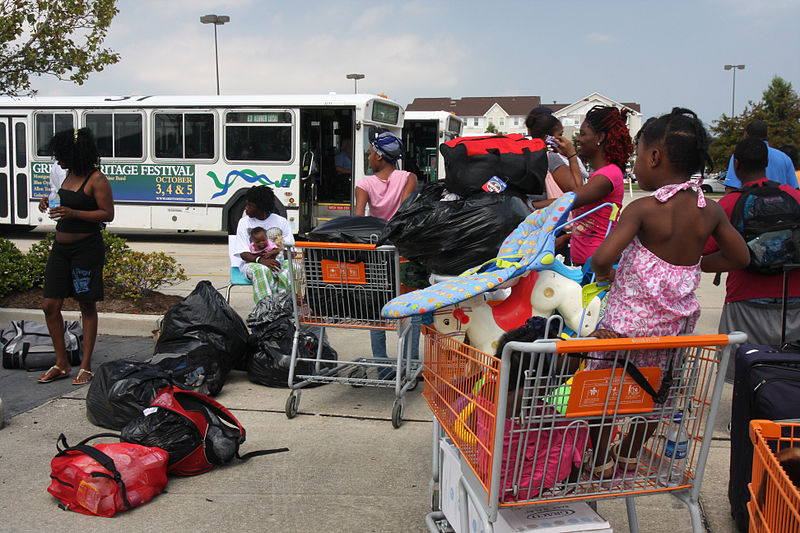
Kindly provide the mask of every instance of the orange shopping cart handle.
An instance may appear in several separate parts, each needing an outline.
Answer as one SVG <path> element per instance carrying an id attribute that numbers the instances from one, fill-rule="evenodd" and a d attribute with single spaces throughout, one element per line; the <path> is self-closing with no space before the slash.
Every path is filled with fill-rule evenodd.
<path id="1" fill-rule="evenodd" d="M 372 250 L 376 249 L 377 245 L 373 244 L 357 243 L 339 243 L 327 242 L 305 241 L 299 241 L 294 243 L 295 248 L 314 248 L 327 249 Z"/>
<path id="2" fill-rule="evenodd" d="M 775 422 L 770 420 L 755 419 L 750 422 L 750 437 L 752 442 L 755 443 L 757 439 L 755 434 L 760 433 L 766 439 L 774 440 L 781 438 L 781 424 Z"/>
<path id="3" fill-rule="evenodd" d="M 729 335 L 685 335 L 683 336 L 646 337 L 606 339 L 596 339 L 592 338 L 563 341 L 555 341 L 557 348 L 557 353 L 568 353 L 598 351 L 636 350 L 651 349 L 718 346 L 725 346 L 729 344 Z"/>

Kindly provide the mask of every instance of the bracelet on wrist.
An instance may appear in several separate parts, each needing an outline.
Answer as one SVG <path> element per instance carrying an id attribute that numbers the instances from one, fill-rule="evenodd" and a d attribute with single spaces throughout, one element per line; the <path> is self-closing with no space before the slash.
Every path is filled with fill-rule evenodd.
<path id="1" fill-rule="evenodd" d="M 567 155 L 567 159 L 569 159 L 573 157 L 576 157 L 577 155 L 577 153 L 574 153 L 572 154 L 568 156 Z"/>

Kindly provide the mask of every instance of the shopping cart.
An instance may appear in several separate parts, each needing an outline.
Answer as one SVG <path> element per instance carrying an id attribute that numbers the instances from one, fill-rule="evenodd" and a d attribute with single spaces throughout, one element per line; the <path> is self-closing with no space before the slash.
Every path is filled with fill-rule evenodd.
<path id="1" fill-rule="evenodd" d="M 387 320 L 380 317 L 380 309 L 390 300 L 400 294 L 399 256 L 394 246 L 313 242 L 297 242 L 294 247 L 291 265 L 294 290 L 294 319 L 297 326 L 293 344 L 288 383 L 291 391 L 284 408 L 287 418 L 294 418 L 298 411 L 302 388 L 314 383 L 340 383 L 354 386 L 395 387 L 395 399 L 392 410 L 392 422 L 395 429 L 401 425 L 405 402 L 405 392 L 415 389 L 422 366 L 421 361 L 411 359 L 411 346 L 407 342 L 412 320 Z M 359 358 L 352 361 L 341 361 L 334 365 L 322 358 L 323 343 L 319 341 L 316 357 L 301 357 L 298 343 L 301 327 L 319 327 L 319 340 L 324 338 L 325 327 L 397 331 L 399 340 L 396 358 Z M 313 372 L 305 374 L 297 373 L 298 363 L 306 363 L 306 368 L 313 366 Z"/>
<path id="2" fill-rule="evenodd" d="M 749 532 L 754 533 L 800 533 L 800 492 L 780 463 L 777 454 L 788 448 L 800 446 L 800 423 L 778 422 L 763 420 L 752 420 L 750 434 L 754 447 L 752 478 L 749 484 L 750 500 L 747 504 L 749 516 Z"/>
<path id="3" fill-rule="evenodd" d="M 432 488 L 432 508 L 441 509 L 436 487 L 440 474 L 439 440 L 445 432 L 460 451 L 461 477 L 458 484 L 461 497 L 460 524 L 468 524 L 468 508 L 475 507 L 487 533 L 491 532 L 500 508 L 524 506 L 546 502 L 625 497 L 630 531 L 638 531 L 634 497 L 669 491 L 688 506 L 694 532 L 703 532 L 698 499 L 724 379 L 731 344 L 747 342 L 744 334 L 594 340 L 508 342 L 499 359 L 425 326 L 425 398 L 435 416 Z M 627 357 L 643 350 L 660 350 L 660 356 L 673 359 L 673 382 L 664 403 L 655 403 L 631 375 Z M 684 464 L 663 453 L 672 424 L 678 424 L 688 439 Z M 604 358 L 608 369 L 574 372 L 584 353 Z M 659 389 L 660 367 L 638 369 L 654 389 Z M 428 527 L 439 517 L 441 512 L 427 516 Z M 638 447 L 628 435 L 644 440 Z M 594 443 L 608 441 L 608 446 L 598 448 Z"/>

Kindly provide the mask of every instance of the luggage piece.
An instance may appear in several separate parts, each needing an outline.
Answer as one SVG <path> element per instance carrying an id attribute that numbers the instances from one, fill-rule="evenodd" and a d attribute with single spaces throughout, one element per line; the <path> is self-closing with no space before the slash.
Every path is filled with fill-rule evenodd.
<path id="1" fill-rule="evenodd" d="M 3 331 L 0 340 L 2 347 L 2 364 L 5 369 L 23 369 L 30 371 L 45 370 L 54 365 L 56 361 L 55 351 L 46 324 L 25 320 L 16 320 L 9 323 Z M 80 364 L 82 357 L 82 329 L 78 321 L 65 321 L 65 331 L 64 335 L 68 361 L 70 365 L 75 366 Z"/>
<path id="2" fill-rule="evenodd" d="M 541 194 L 545 192 L 545 180 L 548 169 L 546 148 L 542 139 L 529 139 L 520 134 L 473 137 L 459 137 L 440 145 L 440 151 L 445 160 L 445 185 L 448 191 L 464 196 L 469 196 L 483 191 L 484 184 L 494 176 L 501 178 L 511 192 L 518 194 Z"/>
<path id="3" fill-rule="evenodd" d="M 736 365 L 731 418 L 731 452 L 728 494 L 732 514 L 740 531 L 748 531 L 748 514 L 746 506 L 749 499 L 748 485 L 752 474 L 753 446 L 749 436 L 750 421 L 755 419 L 779 420 L 800 417 L 800 363 L 800 353 L 781 353 L 771 346 L 741 345 L 736 354 Z"/>
<path id="4" fill-rule="evenodd" d="M 57 448 L 59 452 L 51 461 L 51 483 L 47 490 L 61 502 L 60 507 L 83 514 L 110 517 L 117 512 L 133 508 L 149 501 L 163 490 L 167 483 L 167 452 L 158 448 L 128 443 L 103 443 L 92 446 L 86 444 L 89 440 L 103 436 L 117 436 L 112 434 L 93 435 L 70 448 L 63 433 L 58 438 Z"/>

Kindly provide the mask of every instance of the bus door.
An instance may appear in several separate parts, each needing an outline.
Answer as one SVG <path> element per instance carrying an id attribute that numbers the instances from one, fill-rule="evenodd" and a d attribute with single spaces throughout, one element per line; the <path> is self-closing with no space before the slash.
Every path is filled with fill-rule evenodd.
<path id="1" fill-rule="evenodd" d="M 26 137 L 26 123 L 24 118 L 16 117 L 0 117 L 0 223 L 28 225 L 29 215 L 29 182 Z"/>
<path id="2" fill-rule="evenodd" d="M 425 182 L 435 181 L 440 177 L 437 172 L 438 150 L 440 141 L 439 120 L 419 120 L 405 119 L 403 129 L 403 141 L 406 152 L 402 161 L 404 170 L 411 172 L 417 175 L 419 182 Z"/>
<path id="3" fill-rule="evenodd" d="M 300 194 L 300 233 L 304 233 L 327 221 L 337 217 L 351 214 L 353 201 L 352 190 L 354 110 L 350 108 L 312 108 L 300 110 L 301 177 Z"/>

